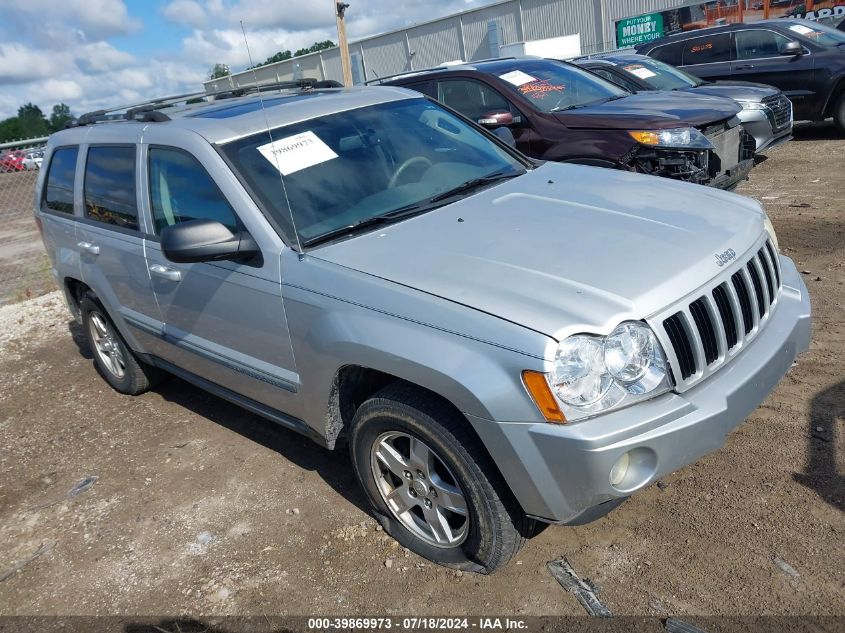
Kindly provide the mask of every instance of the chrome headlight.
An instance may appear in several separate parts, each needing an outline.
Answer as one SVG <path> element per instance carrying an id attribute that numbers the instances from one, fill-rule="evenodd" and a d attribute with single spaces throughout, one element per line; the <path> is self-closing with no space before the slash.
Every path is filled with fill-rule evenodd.
<path id="1" fill-rule="evenodd" d="M 757 101 L 753 101 L 737 99 L 737 103 L 742 106 L 743 110 L 766 110 L 767 106 L 761 102 Z"/>
<path id="2" fill-rule="evenodd" d="M 576 335 L 566 338 L 559 344 L 549 382 L 554 393 L 568 422 L 589 417 L 664 393 L 672 388 L 664 353 L 651 328 L 642 323 L 630 321 L 621 324 L 605 337 L 593 335 Z"/>
<path id="3" fill-rule="evenodd" d="M 772 223 L 770 219 L 767 214 L 764 217 L 764 227 L 768 234 L 774 246 L 776 251 L 779 252 L 779 245 L 777 236 Z"/>
<path id="4" fill-rule="evenodd" d="M 630 136 L 642 145 L 686 149 L 713 149 L 713 144 L 696 128 L 688 127 L 662 130 L 651 130 L 629 131 Z"/>

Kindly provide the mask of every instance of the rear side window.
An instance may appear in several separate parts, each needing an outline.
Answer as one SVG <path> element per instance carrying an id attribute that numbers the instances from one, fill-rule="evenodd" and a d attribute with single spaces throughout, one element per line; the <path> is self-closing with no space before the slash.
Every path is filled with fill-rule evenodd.
<path id="1" fill-rule="evenodd" d="M 47 177 L 47 181 L 44 199 L 47 208 L 55 211 L 72 214 L 74 209 L 73 200 L 75 170 L 78 153 L 78 147 L 59 148 L 53 152 Z"/>
<path id="2" fill-rule="evenodd" d="M 710 37 L 698 37 L 685 42 L 683 53 L 683 65 L 694 65 L 730 61 L 731 56 L 730 37 L 729 33 L 717 34 Z"/>
<path id="3" fill-rule="evenodd" d="M 149 151 L 149 170 L 151 202 L 156 234 L 160 234 L 162 229 L 180 222 L 198 219 L 206 219 L 218 221 L 235 233 L 239 228 L 234 211 L 208 173 L 194 157 L 180 150 L 151 147 Z"/>
<path id="4" fill-rule="evenodd" d="M 447 80 L 438 82 L 438 100 L 459 112 L 470 119 L 477 120 L 488 112 L 499 111 L 512 112 L 509 102 L 502 95 L 485 85 L 475 81 L 467 80 Z"/>
<path id="5" fill-rule="evenodd" d="M 85 216 L 93 220 L 129 229 L 135 230 L 139 229 L 135 181 L 135 167 L 136 159 L 134 146 L 94 146 L 89 149 L 86 163 L 84 185 Z"/>
<path id="6" fill-rule="evenodd" d="M 767 30 L 758 29 L 756 30 L 749 30 L 737 31 L 735 34 L 735 39 L 737 59 L 741 60 L 780 56 L 780 49 L 791 40 L 783 35 Z"/>
<path id="7" fill-rule="evenodd" d="M 674 43 L 660 46 L 650 52 L 649 56 L 653 58 L 675 66 L 679 66 L 683 64 L 682 55 L 684 44 L 683 42 Z"/>

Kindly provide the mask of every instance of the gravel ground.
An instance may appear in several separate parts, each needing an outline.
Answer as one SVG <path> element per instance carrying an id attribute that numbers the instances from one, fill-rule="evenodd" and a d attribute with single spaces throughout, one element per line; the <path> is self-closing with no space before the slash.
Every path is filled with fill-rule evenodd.
<path id="1" fill-rule="evenodd" d="M 396 546 L 367 514 L 345 454 L 333 455 L 301 438 L 176 379 L 136 399 L 112 392 L 93 369 L 90 354 L 56 293 L 0 309 L 0 614 L 435 614 L 579 615 L 583 608 L 549 575 L 545 562 L 565 555 L 580 575 L 590 579 L 609 608 L 617 615 L 845 615 L 845 450 L 845 346 L 842 317 L 845 300 L 844 143 L 829 126 L 798 129 L 795 141 L 771 153 L 739 190 L 762 201 L 772 218 L 782 246 L 804 272 L 815 310 L 812 348 L 759 409 L 728 440 L 725 447 L 642 492 L 602 520 L 583 527 L 550 527 L 532 540 L 509 566 L 489 578 L 437 567 Z"/>

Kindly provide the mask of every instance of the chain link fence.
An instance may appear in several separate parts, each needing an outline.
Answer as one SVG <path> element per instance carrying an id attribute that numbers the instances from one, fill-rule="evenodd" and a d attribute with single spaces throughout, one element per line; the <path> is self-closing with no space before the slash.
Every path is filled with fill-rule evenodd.
<path id="1" fill-rule="evenodd" d="M 34 189 L 43 156 L 45 137 L 0 144 L 0 305 L 43 294 L 55 288 L 50 272 L 50 264 L 33 217 Z"/>

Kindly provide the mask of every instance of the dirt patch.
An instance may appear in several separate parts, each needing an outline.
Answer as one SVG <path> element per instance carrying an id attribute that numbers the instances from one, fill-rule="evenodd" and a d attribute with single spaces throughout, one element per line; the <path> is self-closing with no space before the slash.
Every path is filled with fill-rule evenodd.
<path id="1" fill-rule="evenodd" d="M 771 153 L 739 192 L 759 198 L 771 215 L 783 249 L 804 269 L 814 308 L 813 346 L 761 407 L 729 439 L 725 448 L 638 494 L 607 517 L 584 527 L 551 527 L 532 540 L 511 565 L 491 577 L 455 573 L 407 553 L 383 533 L 365 511 L 346 454 L 332 454 L 287 431 L 175 379 L 138 398 L 117 395 L 97 376 L 77 329 L 55 294 L 0 310 L 0 573 L 50 543 L 54 545 L 0 583 L 0 611 L 4 614 L 485 614 L 583 614 L 582 606 L 553 579 L 545 564 L 564 555 L 615 615 L 845 614 L 845 568 L 842 545 L 845 534 L 845 428 L 845 345 L 842 314 L 845 301 L 844 143 L 829 126 L 796 132 L 797 140 Z M 70 497 L 69 492 L 89 475 L 98 477 L 88 489 Z"/>

